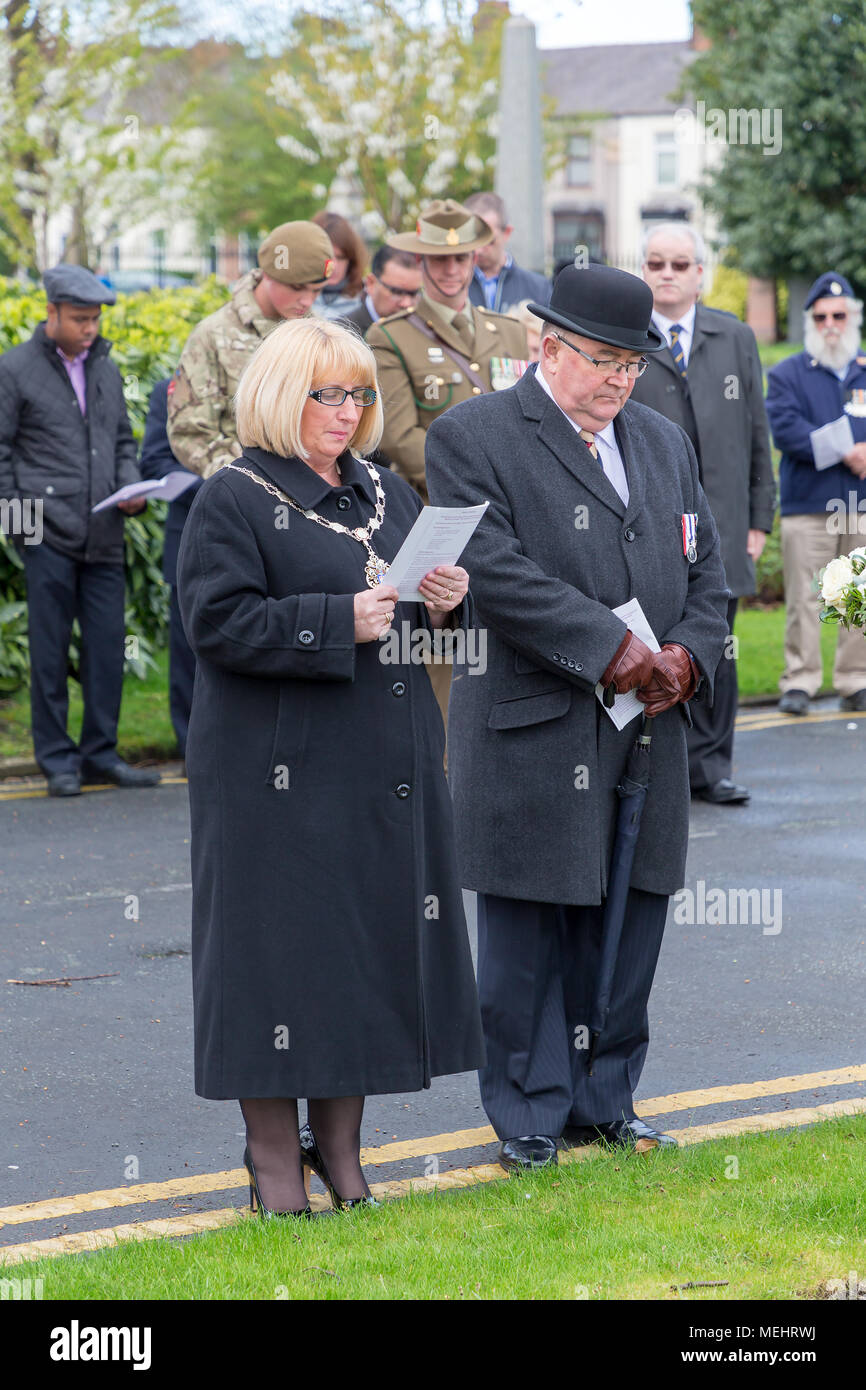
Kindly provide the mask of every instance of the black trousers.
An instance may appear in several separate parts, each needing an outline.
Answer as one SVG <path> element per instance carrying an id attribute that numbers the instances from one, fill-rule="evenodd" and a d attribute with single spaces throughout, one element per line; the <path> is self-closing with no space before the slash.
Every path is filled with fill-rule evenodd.
<path id="1" fill-rule="evenodd" d="M 694 701 L 689 705 L 693 727 L 687 731 L 687 741 L 690 783 L 692 790 L 708 787 L 725 778 L 731 778 L 735 720 L 738 706 L 737 662 L 732 657 L 723 656 L 715 674 L 713 707 L 709 707 L 701 701 Z M 729 600 L 727 618 L 729 634 L 733 629 L 738 603 L 737 597 Z"/>
<path id="2" fill-rule="evenodd" d="M 116 742 L 123 681 L 125 624 L 125 580 L 123 564 L 83 563 L 62 554 L 45 543 L 21 548 L 26 576 L 31 677 L 31 725 L 36 760 L 46 777 L 78 770 L 84 761 L 95 768 L 108 766 L 117 759 Z M 81 631 L 80 675 L 84 709 L 79 746 L 68 734 L 68 655 L 73 622 L 77 617 Z"/>
<path id="3" fill-rule="evenodd" d="M 180 614 L 176 586 L 172 586 L 170 591 L 169 654 L 169 691 L 170 715 L 181 756 L 185 758 L 185 753 L 193 692 L 196 664 L 195 657 L 187 641 Z"/>
<path id="4" fill-rule="evenodd" d="M 643 1067 L 649 1040 L 647 1005 L 663 934 L 669 898 L 632 889 L 629 895 L 608 1020 L 596 1054 L 592 1076 L 588 1076 L 586 1027 L 597 973 L 603 906 L 562 906 L 478 894 L 478 986 L 488 1063 L 479 1073 L 482 1103 L 499 1139 L 541 1134 L 558 1137 L 566 1124 L 593 1125 L 634 1117 L 633 1095 Z"/>

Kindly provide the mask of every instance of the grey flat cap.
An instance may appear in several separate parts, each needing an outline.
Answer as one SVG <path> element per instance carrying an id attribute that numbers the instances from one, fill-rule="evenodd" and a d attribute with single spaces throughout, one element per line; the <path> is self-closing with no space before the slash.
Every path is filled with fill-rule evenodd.
<path id="1" fill-rule="evenodd" d="M 90 271 L 79 265 L 60 264 L 45 271 L 43 277 L 48 303 L 73 303 L 86 305 L 113 304 L 117 301 L 114 291 L 110 289 Z"/>

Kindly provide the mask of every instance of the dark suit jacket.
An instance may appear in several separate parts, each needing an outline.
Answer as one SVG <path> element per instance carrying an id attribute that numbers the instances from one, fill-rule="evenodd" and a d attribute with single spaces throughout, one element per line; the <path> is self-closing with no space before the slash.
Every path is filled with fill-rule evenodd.
<path id="1" fill-rule="evenodd" d="M 456 667 L 449 712 L 448 760 L 464 886 L 495 895 L 564 904 L 598 904 L 606 890 L 618 800 L 616 790 L 639 724 L 618 731 L 599 703 L 594 689 L 626 633 L 626 625 L 609 610 L 636 596 L 659 642 L 680 642 L 694 655 L 709 696 L 727 632 L 727 600 L 717 532 L 699 483 L 696 459 L 686 434 L 653 411 L 628 401 L 616 419 L 616 435 L 629 480 L 630 500 L 624 504 L 557 404 L 543 390 L 531 369 L 514 387 L 458 404 L 435 420 L 427 431 L 426 462 L 431 501 L 440 506 L 491 504 L 459 561 L 469 573 L 486 667 L 483 674 Z M 684 718 L 675 706 L 653 720 L 652 771 L 631 880 L 634 887 L 663 895 L 675 892 L 683 884 L 688 833 L 689 789 Z M 697 562 L 690 564 L 682 552 L 682 513 L 698 512 Z"/>
<path id="2" fill-rule="evenodd" d="M 171 449 L 166 432 L 167 410 L 167 394 L 170 378 L 156 383 L 150 397 L 140 460 L 141 477 L 149 479 L 158 479 L 173 471 L 190 472 L 179 463 Z M 195 475 L 197 481 L 169 505 L 165 526 L 163 560 L 163 575 L 167 583 L 173 587 L 176 583 L 177 557 L 183 528 L 193 500 L 204 479 Z"/>
<path id="3" fill-rule="evenodd" d="M 650 366 L 635 385 L 631 399 L 649 406 L 686 429 L 696 449 L 702 484 L 719 531 L 728 586 L 734 596 L 755 593 L 755 570 L 746 548 L 749 528 L 771 532 L 777 499 L 763 391 L 763 377 L 754 333 L 733 315 L 698 305 L 685 386 L 669 349 L 649 355 Z"/>
<path id="4" fill-rule="evenodd" d="M 341 317 L 340 322 L 354 326 L 363 337 L 370 326 L 374 321 L 369 312 L 363 297 L 356 307 Z"/>

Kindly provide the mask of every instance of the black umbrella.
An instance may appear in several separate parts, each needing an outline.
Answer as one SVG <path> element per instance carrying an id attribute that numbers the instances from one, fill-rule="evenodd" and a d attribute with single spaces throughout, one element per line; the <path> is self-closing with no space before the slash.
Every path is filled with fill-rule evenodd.
<path id="1" fill-rule="evenodd" d="M 630 753 L 624 774 L 616 789 L 620 802 L 603 919 L 601 952 L 594 999 L 589 1025 L 591 1036 L 587 1070 L 591 1076 L 598 1042 L 607 1020 L 613 979 L 621 937 L 634 857 L 644 803 L 646 798 L 650 771 L 651 719 L 644 713 L 640 731 Z"/>

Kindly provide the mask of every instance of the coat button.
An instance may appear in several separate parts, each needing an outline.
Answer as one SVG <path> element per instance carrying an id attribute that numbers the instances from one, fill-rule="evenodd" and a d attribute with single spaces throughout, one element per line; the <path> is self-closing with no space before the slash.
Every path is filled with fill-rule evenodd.
<path id="1" fill-rule="evenodd" d="M 298 640 L 307 646 L 315 640 L 313 632 L 309 630 L 302 630 L 298 635 Z"/>
<path id="2" fill-rule="evenodd" d="M 351 505 L 351 499 L 346 495 L 341 495 L 337 500 L 337 508 L 342 511 L 345 511 L 349 509 Z"/>
<path id="3" fill-rule="evenodd" d="M 582 671 L 583 667 L 582 663 L 576 663 L 574 669 L 577 671 Z"/>
<path id="4" fill-rule="evenodd" d="M 402 697 L 406 691 L 406 687 L 405 683 L 401 681 L 396 681 L 391 688 L 392 694 L 396 697 Z"/>
<path id="5" fill-rule="evenodd" d="M 569 659 L 567 664 L 570 669 L 576 669 L 574 661 Z"/>
<path id="6" fill-rule="evenodd" d="M 405 799 L 410 795 L 411 787 L 407 784 L 399 784 L 395 790 L 395 795 L 401 799 Z"/>
<path id="7" fill-rule="evenodd" d="M 47 485 L 44 492 L 48 495 L 54 494 L 55 490 L 53 485 Z"/>
<path id="8" fill-rule="evenodd" d="M 624 537 L 627 541 L 631 542 L 635 540 L 635 533 L 631 528 L 627 528 L 624 533 Z"/>
<path id="9" fill-rule="evenodd" d="M 561 660 L 560 654 L 558 653 L 554 653 L 553 655 L 553 659 L 558 662 Z"/>

